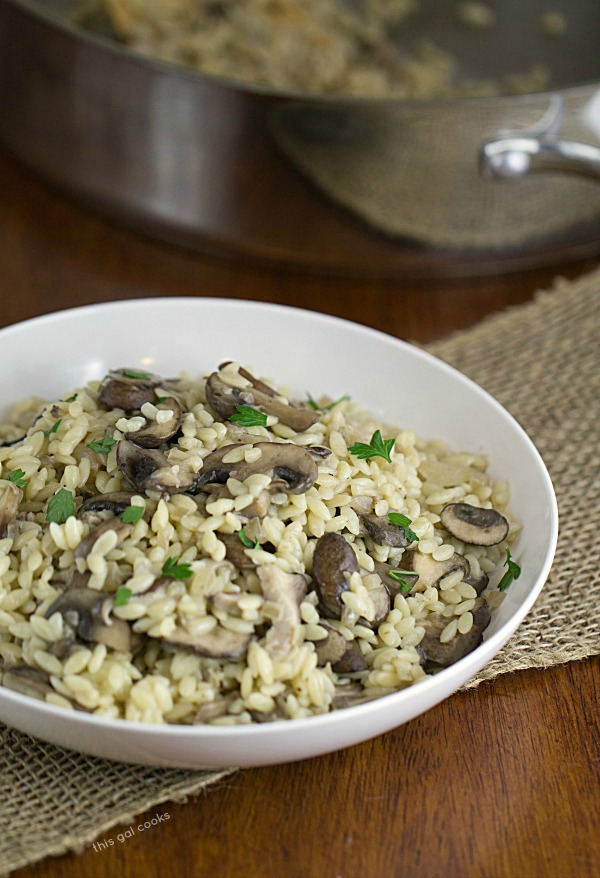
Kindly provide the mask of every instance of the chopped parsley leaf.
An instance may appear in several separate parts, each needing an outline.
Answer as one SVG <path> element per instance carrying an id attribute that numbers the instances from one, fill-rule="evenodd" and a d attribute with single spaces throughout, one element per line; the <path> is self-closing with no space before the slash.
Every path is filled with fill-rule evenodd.
<path id="1" fill-rule="evenodd" d="M 125 523 L 135 524 L 142 518 L 145 510 L 143 506 L 128 505 L 122 512 L 120 516 L 121 520 Z"/>
<path id="2" fill-rule="evenodd" d="M 180 579 L 186 579 L 192 576 L 191 563 L 186 563 L 178 564 L 179 556 L 175 556 L 169 558 L 164 564 L 162 570 L 162 575 L 169 578 Z"/>
<path id="3" fill-rule="evenodd" d="M 242 426 L 250 427 L 251 426 L 259 426 L 266 427 L 267 423 L 267 415 L 254 408 L 246 406 L 236 406 L 237 411 L 230 416 L 229 420 Z"/>
<path id="4" fill-rule="evenodd" d="M 5 478 L 10 482 L 14 484 L 19 488 L 24 488 L 26 485 L 26 480 L 24 479 L 25 471 L 19 468 L 11 471 L 7 474 Z"/>
<path id="5" fill-rule="evenodd" d="M 88 443 L 86 447 L 100 454 L 108 454 L 112 446 L 116 444 L 118 440 L 108 437 L 103 437 L 102 439 L 93 441 Z"/>
<path id="6" fill-rule="evenodd" d="M 505 545 L 507 571 L 506 571 L 498 584 L 498 591 L 505 591 L 514 580 L 518 579 L 521 573 L 521 567 L 515 562 L 511 560 L 511 555 L 509 547 Z"/>
<path id="7" fill-rule="evenodd" d="M 62 419 L 62 418 L 56 421 L 52 426 L 52 427 L 48 429 L 43 431 L 45 436 L 47 437 L 54 433 L 56 433 L 61 423 Z"/>
<path id="8" fill-rule="evenodd" d="M 400 513 L 392 512 L 388 514 L 388 518 L 392 524 L 396 525 L 402 529 L 405 537 L 409 543 L 419 541 L 419 537 L 409 527 L 412 522 L 411 519 Z"/>
<path id="9" fill-rule="evenodd" d="M 127 605 L 131 597 L 132 593 L 131 589 L 124 586 L 120 586 L 115 593 L 114 600 L 114 606 L 119 607 Z"/>
<path id="10" fill-rule="evenodd" d="M 414 584 L 407 581 L 404 577 L 407 576 L 415 576 L 418 574 L 414 571 L 396 570 L 389 571 L 388 575 L 400 584 L 399 592 L 402 594 L 409 592 L 412 588 Z"/>
<path id="11" fill-rule="evenodd" d="M 249 539 L 246 535 L 242 527 L 237 533 L 240 540 L 245 547 L 253 549 L 260 548 L 260 544 L 257 539 L 254 543 L 250 538 Z"/>
<path id="12" fill-rule="evenodd" d="M 328 411 L 334 408 L 338 404 L 343 401 L 351 400 L 349 394 L 345 394 L 336 400 L 324 406 L 320 406 L 314 399 L 307 390 L 307 398 L 308 404 L 313 410 L 318 411 Z"/>
<path id="13" fill-rule="evenodd" d="M 65 488 L 61 488 L 48 502 L 46 514 L 46 521 L 51 522 L 61 523 L 65 521 L 71 516 L 75 514 L 75 506 L 72 492 Z"/>
<path id="14" fill-rule="evenodd" d="M 356 456 L 360 459 L 367 459 L 377 457 L 383 457 L 387 462 L 391 463 L 391 458 L 390 454 L 395 443 L 395 439 L 383 439 L 380 430 L 376 430 L 373 435 L 369 444 L 362 443 L 358 442 L 349 447 L 350 453 Z"/>
<path id="15" fill-rule="evenodd" d="M 152 379 L 152 377 L 150 373 L 132 370 L 130 369 L 122 369 L 122 376 L 127 377 L 134 379 L 147 381 Z"/>
<path id="16" fill-rule="evenodd" d="M 78 395 L 79 394 L 75 393 L 73 395 L 69 397 L 64 399 L 60 399 L 59 402 L 69 403 L 75 401 Z"/>

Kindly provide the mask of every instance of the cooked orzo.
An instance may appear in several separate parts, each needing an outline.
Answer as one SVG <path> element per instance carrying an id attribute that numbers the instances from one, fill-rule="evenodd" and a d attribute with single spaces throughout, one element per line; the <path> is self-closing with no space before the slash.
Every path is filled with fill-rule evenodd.
<path id="1" fill-rule="evenodd" d="M 414 684 L 476 648 L 505 587 L 520 573 L 509 552 L 519 527 L 508 511 L 508 482 L 489 478 L 485 456 L 420 439 L 409 427 L 388 426 L 350 397 L 297 400 L 229 360 L 208 376 L 165 378 L 135 369 L 118 369 L 51 402 L 31 399 L 19 402 L 0 430 L 0 669 L 3 685 L 56 705 L 109 717 L 155 723 L 239 724 L 310 716 L 381 696 Z M 504 572 L 499 588 L 489 589 L 489 573 Z"/>

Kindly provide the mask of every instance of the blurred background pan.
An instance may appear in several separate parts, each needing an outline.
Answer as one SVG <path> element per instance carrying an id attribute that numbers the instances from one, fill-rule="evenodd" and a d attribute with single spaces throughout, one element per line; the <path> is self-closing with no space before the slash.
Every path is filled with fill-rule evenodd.
<path id="1" fill-rule="evenodd" d="M 339 274 L 426 277 L 502 272 L 588 256 L 600 251 L 600 3 L 596 0 L 505 0 L 487 4 L 497 14 L 494 28 L 475 30 L 461 25 L 449 0 L 426 0 L 401 29 L 406 44 L 423 35 L 461 59 L 461 77 L 497 78 L 541 64 L 550 69 L 550 83 L 537 93 L 454 99 L 363 98 L 288 92 L 199 73 L 143 57 L 117 41 L 106 18 L 95 12 L 75 23 L 67 0 L 0 0 L 0 143 L 22 163 L 80 203 L 137 230 L 192 249 L 249 256 Z M 564 13 L 567 28 L 559 38 L 548 39 L 539 24 L 547 11 Z"/>

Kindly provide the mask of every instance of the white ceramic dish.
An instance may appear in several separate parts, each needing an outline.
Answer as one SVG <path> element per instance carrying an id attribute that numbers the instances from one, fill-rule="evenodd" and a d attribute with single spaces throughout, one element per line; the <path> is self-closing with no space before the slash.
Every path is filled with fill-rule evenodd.
<path id="1" fill-rule="evenodd" d="M 56 745 L 115 760 L 192 769 L 272 764 L 303 759 L 353 745 L 405 723 L 446 698 L 482 668 L 503 646 L 533 605 L 547 577 L 556 547 L 558 520 L 556 502 L 550 478 L 535 447 L 520 426 L 493 398 L 464 376 L 419 349 L 372 329 L 317 313 L 275 305 L 235 300 L 174 298 L 118 302 L 73 309 L 24 322 L 0 331 L 1 410 L 27 394 L 53 397 L 120 366 L 140 367 L 162 374 L 176 374 L 185 369 L 197 377 L 228 357 L 250 364 L 256 373 L 268 375 L 302 395 L 307 391 L 338 396 L 348 392 L 388 422 L 411 428 L 425 438 L 443 437 L 454 447 L 488 454 L 491 474 L 510 478 L 512 511 L 523 523 L 523 533 L 512 554 L 523 569 L 520 578 L 512 584 L 478 648 L 451 667 L 402 692 L 344 710 L 305 719 L 235 727 L 159 726 L 99 718 L 89 714 L 66 711 L 0 687 L 0 721 Z"/>

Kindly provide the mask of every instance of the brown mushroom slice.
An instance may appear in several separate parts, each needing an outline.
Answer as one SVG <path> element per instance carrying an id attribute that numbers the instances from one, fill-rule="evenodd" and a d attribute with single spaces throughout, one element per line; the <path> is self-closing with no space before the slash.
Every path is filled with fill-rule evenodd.
<path id="1" fill-rule="evenodd" d="M 170 417 L 166 421 L 151 420 L 141 429 L 128 434 L 128 439 L 137 445 L 147 449 L 157 448 L 173 439 L 180 429 L 183 417 L 183 413 L 180 403 L 174 397 L 170 396 L 159 403 L 155 403 L 158 412 L 171 412 Z"/>
<path id="2" fill-rule="evenodd" d="M 318 659 L 318 666 L 323 667 L 328 663 L 333 665 L 341 659 L 346 651 L 347 642 L 343 635 L 326 624 L 321 623 L 322 627 L 327 630 L 327 634 L 325 638 L 314 643 L 316 652 Z"/>
<path id="3" fill-rule="evenodd" d="M 136 495 L 132 492 L 122 492 L 112 492 L 96 495 L 83 502 L 78 511 L 77 515 L 80 519 L 88 513 L 110 511 L 119 516 L 131 503 L 132 498 Z"/>
<path id="4" fill-rule="evenodd" d="M 74 552 L 74 558 L 85 558 L 91 551 L 97 539 L 107 532 L 111 530 L 115 532 L 117 537 L 117 541 L 116 545 L 120 545 L 131 533 L 133 529 L 133 525 L 124 523 L 119 517 L 116 516 L 103 522 L 90 530 L 88 534 L 79 544 Z"/>
<path id="5" fill-rule="evenodd" d="M 224 463 L 223 459 L 237 446 L 233 444 L 224 446 L 208 455 L 203 462 L 203 466 L 196 478 L 195 490 L 210 491 L 212 486 L 225 484 L 230 476 L 242 482 L 251 475 L 259 473 L 267 475 L 272 479 L 270 487 L 271 491 L 282 491 L 293 494 L 304 493 L 311 487 L 318 475 L 318 468 L 313 458 L 305 448 L 289 442 L 258 442 L 253 447 L 260 449 L 262 455 L 250 463 L 244 460 L 238 462 Z"/>
<path id="6" fill-rule="evenodd" d="M 310 446 L 306 446 L 307 450 L 316 461 L 326 460 L 331 454 L 331 449 L 325 446 L 312 445 Z"/>
<path id="7" fill-rule="evenodd" d="M 383 582 L 378 585 L 369 585 L 369 578 L 364 578 L 363 583 L 367 589 L 371 601 L 374 607 L 374 618 L 371 620 L 367 620 L 361 617 L 361 623 L 374 630 L 386 617 L 390 611 L 391 606 L 390 595 Z"/>
<path id="8" fill-rule="evenodd" d="M 375 694 L 370 694 L 368 690 L 364 688 L 358 680 L 350 683 L 340 683 L 335 686 L 335 692 L 331 705 L 334 710 L 342 709 L 358 705 L 373 700 L 378 696 Z"/>
<path id="9" fill-rule="evenodd" d="M 226 559 L 240 569 L 253 569 L 258 565 L 246 554 L 246 548 L 239 537 L 238 533 L 230 534 L 226 534 L 218 533 L 217 535 L 220 541 L 224 543 L 226 552 Z"/>
<path id="10" fill-rule="evenodd" d="M 374 560 L 374 569 L 381 579 L 388 593 L 392 599 L 398 594 L 405 594 L 409 593 L 417 582 L 419 578 L 418 574 L 412 571 L 398 568 L 394 565 L 387 563 Z"/>
<path id="11" fill-rule="evenodd" d="M 357 640 L 347 642 L 345 651 L 343 655 L 332 667 L 335 672 L 341 674 L 348 674 L 361 672 L 367 670 L 368 666 L 367 662 L 363 654 Z"/>
<path id="12" fill-rule="evenodd" d="M 258 566 L 257 572 L 264 597 L 278 607 L 278 614 L 272 621 L 271 627 L 267 631 L 265 638 L 265 649 L 273 660 L 281 660 L 288 654 L 291 648 L 299 643 L 301 634 L 301 619 L 298 604 L 298 598 L 296 574 L 287 573 L 280 568 L 273 564 Z"/>
<path id="13" fill-rule="evenodd" d="M 100 403 L 108 408 L 118 408 L 128 412 L 138 409 L 146 402 L 154 402 L 156 398 L 155 390 L 163 382 L 160 376 L 135 369 L 122 368 L 109 372 L 100 385 L 98 393 L 98 399 Z"/>
<path id="14" fill-rule="evenodd" d="M 239 697 L 239 693 L 233 692 L 214 700 L 200 705 L 197 710 L 192 720 L 192 724 L 207 724 L 214 720 L 227 714 L 232 703 Z"/>
<path id="15" fill-rule="evenodd" d="M 45 700 L 47 694 L 56 693 L 50 683 L 50 678 L 48 673 L 39 669 L 26 665 L 18 665 L 4 671 L 2 682 L 5 687 L 21 694 L 41 700 Z"/>
<path id="16" fill-rule="evenodd" d="M 498 544 L 506 538 L 509 528 L 508 521 L 496 510 L 476 507 L 466 503 L 451 503 L 444 507 L 440 515 L 441 524 L 451 535 L 465 543 L 472 545 L 490 546 Z"/>
<path id="17" fill-rule="evenodd" d="M 479 577 L 476 578 L 471 575 L 463 577 L 463 582 L 472 586 L 475 590 L 478 597 L 484 592 L 486 588 L 489 583 L 489 576 L 485 573 L 481 573 Z"/>
<path id="18" fill-rule="evenodd" d="M 425 629 L 425 634 L 419 645 L 418 650 L 422 657 L 422 664 L 432 664 L 444 667 L 450 666 L 474 650 L 482 642 L 483 634 L 491 619 L 491 611 L 484 598 L 478 598 L 473 611 L 473 625 L 469 632 L 465 634 L 458 633 L 450 640 L 444 643 L 440 642 L 440 635 L 450 620 L 433 613 L 426 621 L 419 622 Z"/>
<path id="19" fill-rule="evenodd" d="M 398 525 L 392 523 L 387 516 L 379 516 L 372 513 L 364 513 L 358 512 L 359 518 L 372 540 L 377 544 L 403 548 L 409 545 L 410 541 L 406 538 L 404 529 Z"/>
<path id="20" fill-rule="evenodd" d="M 90 588 L 71 588 L 59 596 L 51 605 L 45 613 L 46 618 L 50 618 L 55 612 L 61 613 L 65 626 L 72 634 L 72 639 L 76 638 L 82 641 L 100 643 L 118 652 L 125 653 L 133 652 L 139 644 L 141 638 L 134 634 L 127 621 L 111 617 L 110 612 L 113 601 L 113 596 Z"/>
<path id="21" fill-rule="evenodd" d="M 264 413 L 276 416 L 280 422 L 288 426 L 296 432 L 304 432 L 316 423 L 320 417 L 319 413 L 311 409 L 295 407 L 283 400 L 277 393 L 262 382 L 258 381 L 245 370 L 240 369 L 240 375 L 250 381 L 251 386 L 246 388 L 233 387 L 225 382 L 219 372 L 212 373 L 206 381 L 206 395 L 208 403 L 222 418 L 229 419 L 236 411 L 238 406 L 247 406 L 255 408 Z"/>
<path id="22" fill-rule="evenodd" d="M 446 561 L 437 561 L 429 554 L 421 553 L 416 549 L 412 549 L 405 552 L 402 557 L 402 564 L 405 568 L 418 574 L 419 580 L 427 587 L 437 587 L 441 579 L 450 573 L 460 569 L 463 573 L 463 579 L 470 575 L 471 569 L 468 560 L 456 552 Z"/>
<path id="23" fill-rule="evenodd" d="M 154 449 L 143 449 L 127 439 L 122 439 L 118 442 L 116 457 L 119 468 L 129 483 L 140 493 L 150 490 L 171 494 L 182 493 L 194 488 L 197 477 L 194 473 L 183 471 L 179 468 L 171 465 L 166 455 L 161 451 Z"/>
<path id="24" fill-rule="evenodd" d="M 9 531 L 10 524 L 16 519 L 18 512 L 20 503 L 23 497 L 23 491 L 13 483 L 8 483 L 0 500 L 0 538 L 6 537 Z"/>
<path id="25" fill-rule="evenodd" d="M 218 624 L 214 628 L 201 634 L 192 633 L 178 626 L 168 635 L 160 637 L 161 642 L 196 652 L 208 658 L 241 658 L 246 653 L 252 634 L 229 630 Z"/>
<path id="26" fill-rule="evenodd" d="M 340 597 L 349 587 L 347 579 L 353 573 L 359 571 L 359 565 L 354 550 L 344 537 L 337 533 L 326 533 L 317 540 L 313 556 L 312 573 L 322 613 L 325 617 L 340 619 L 345 605 Z"/>

